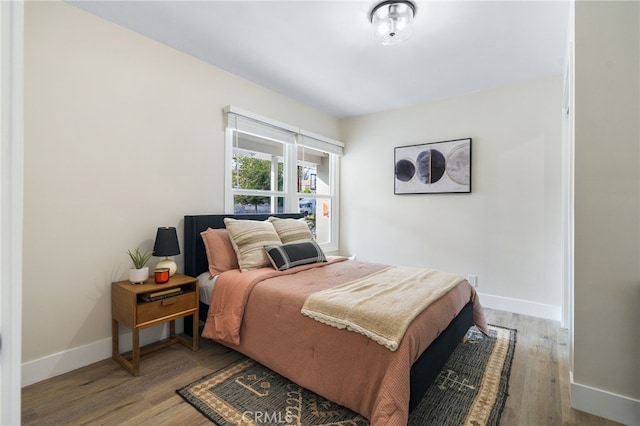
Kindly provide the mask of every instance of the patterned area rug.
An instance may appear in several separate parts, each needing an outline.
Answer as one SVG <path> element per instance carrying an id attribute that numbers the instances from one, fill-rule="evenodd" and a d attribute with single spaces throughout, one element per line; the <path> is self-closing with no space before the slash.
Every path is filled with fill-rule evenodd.
<path id="1" fill-rule="evenodd" d="M 368 421 L 356 413 L 329 401 L 295 384 L 248 358 L 246 358 L 175 391 L 211 421 L 221 426 L 231 426 L 248 424 L 265 425 L 283 424 L 304 426 L 323 425 L 369 425 Z M 490 326 L 490 337 L 484 337 L 474 326 L 468 331 L 466 343 L 458 346 L 419 404 L 410 414 L 409 425 L 498 425 L 507 396 L 507 389 L 516 340 L 516 330 Z"/>

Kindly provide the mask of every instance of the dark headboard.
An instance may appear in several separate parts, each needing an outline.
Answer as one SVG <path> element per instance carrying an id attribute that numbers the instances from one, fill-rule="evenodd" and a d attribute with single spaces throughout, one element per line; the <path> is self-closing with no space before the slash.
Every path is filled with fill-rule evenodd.
<path id="1" fill-rule="evenodd" d="M 204 231 L 208 228 L 225 228 L 224 219 L 228 217 L 237 219 L 265 221 L 270 216 L 282 218 L 293 218 L 297 219 L 304 216 L 299 213 L 286 213 L 282 214 L 223 214 L 201 215 L 184 215 L 184 264 L 185 274 L 191 276 L 196 277 L 200 274 L 208 270 L 208 261 L 203 241 L 200 233 Z"/>

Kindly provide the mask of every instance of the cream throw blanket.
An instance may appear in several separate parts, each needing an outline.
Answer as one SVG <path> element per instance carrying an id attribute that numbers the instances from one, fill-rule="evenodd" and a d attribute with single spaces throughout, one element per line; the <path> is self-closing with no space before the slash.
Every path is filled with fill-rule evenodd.
<path id="1" fill-rule="evenodd" d="M 306 300 L 301 310 L 302 314 L 321 322 L 341 329 L 345 328 L 362 334 L 393 351 L 397 349 L 408 326 L 419 313 L 463 280 L 461 276 L 439 271 L 400 266 L 391 266 L 378 272 L 351 282 L 311 294 Z"/>

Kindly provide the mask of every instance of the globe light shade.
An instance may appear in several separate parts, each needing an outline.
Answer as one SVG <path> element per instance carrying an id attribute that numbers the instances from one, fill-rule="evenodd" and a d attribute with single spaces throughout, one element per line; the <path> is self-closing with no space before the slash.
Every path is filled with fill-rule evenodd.
<path id="1" fill-rule="evenodd" d="M 402 0 L 385 1 L 377 5 L 372 11 L 370 16 L 373 27 L 373 35 L 375 40 L 383 45 L 394 45 L 400 43 L 409 39 L 413 32 L 413 20 L 416 8 L 414 4 L 408 1 Z"/>

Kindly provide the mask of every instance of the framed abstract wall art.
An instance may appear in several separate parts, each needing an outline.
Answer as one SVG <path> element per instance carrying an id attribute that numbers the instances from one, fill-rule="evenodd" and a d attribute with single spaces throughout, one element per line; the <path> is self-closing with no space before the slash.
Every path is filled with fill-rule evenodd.
<path id="1" fill-rule="evenodd" d="M 454 140 L 399 147 L 395 147 L 394 158 L 395 171 L 394 180 L 394 194 L 457 193 L 471 193 L 471 138 Z"/>

